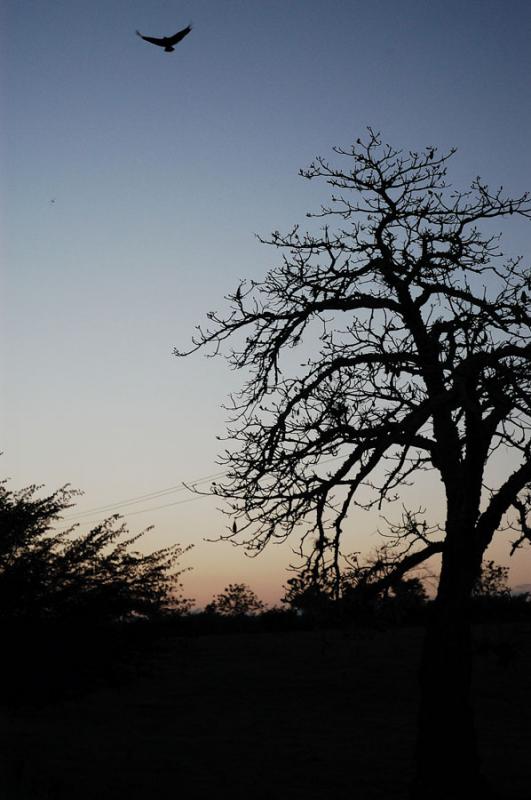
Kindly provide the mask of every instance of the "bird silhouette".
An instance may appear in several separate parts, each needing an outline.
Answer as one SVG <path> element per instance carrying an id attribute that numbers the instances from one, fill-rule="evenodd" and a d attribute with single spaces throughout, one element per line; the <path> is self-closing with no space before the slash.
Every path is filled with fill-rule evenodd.
<path id="1" fill-rule="evenodd" d="M 142 39 L 150 43 L 164 48 L 165 52 L 174 52 L 174 46 L 182 40 L 185 36 L 189 34 L 192 29 L 192 25 L 188 25 L 187 27 L 181 30 L 172 36 L 168 37 L 158 38 L 142 35 L 137 29 L 136 34 Z"/>

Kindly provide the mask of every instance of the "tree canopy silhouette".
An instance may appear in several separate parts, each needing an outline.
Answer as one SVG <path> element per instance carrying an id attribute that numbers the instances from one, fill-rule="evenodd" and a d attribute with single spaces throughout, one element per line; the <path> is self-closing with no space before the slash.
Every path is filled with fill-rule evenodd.
<path id="1" fill-rule="evenodd" d="M 11 491 L 4 480 L 0 485 L 0 620 L 37 621 L 66 621 L 94 623 L 119 621 L 133 617 L 155 618 L 168 611 L 186 610 L 190 603 L 183 598 L 179 578 L 183 571 L 175 569 L 179 560 L 189 548 L 182 548 L 177 544 L 146 554 L 135 549 L 134 545 L 150 528 L 131 537 L 117 515 L 110 517 L 83 534 L 77 534 L 75 525 L 61 531 L 55 530 L 64 512 L 73 506 L 72 499 L 80 493 L 66 486 L 45 497 L 39 497 L 40 486 L 32 485 L 18 491 Z"/>
<path id="2" fill-rule="evenodd" d="M 408 510 L 404 522 L 394 526 L 396 566 L 402 573 L 436 553 L 442 554 L 442 567 L 424 647 L 419 722 L 417 797 L 455 797 L 455 783 L 476 792 L 481 781 L 470 704 L 470 599 L 486 549 L 503 523 L 518 530 L 517 544 L 531 538 L 527 521 L 531 502 L 530 424 L 531 420 L 530 323 L 531 272 L 521 259 L 504 258 L 492 222 L 509 216 L 531 218 L 531 201 L 528 193 L 512 198 L 477 177 L 467 191 L 454 190 L 445 177 L 453 150 L 441 155 L 434 146 L 419 152 L 403 152 L 385 144 L 370 128 L 367 138 L 346 149 L 335 147 L 336 165 L 318 157 L 301 175 L 308 179 L 323 179 L 334 189 L 331 201 L 310 217 L 321 219 L 320 229 L 303 233 L 298 226 L 263 240 L 281 253 L 281 262 L 260 281 L 242 282 L 229 298 L 231 309 L 227 314 L 209 313 L 210 327 L 198 329 L 191 352 L 203 347 L 217 354 L 229 338 L 233 345 L 227 356 L 232 368 L 246 370 L 247 378 L 240 393 L 232 397 L 227 449 L 222 459 L 228 471 L 225 483 L 213 486 L 213 492 L 227 500 L 236 525 L 226 536 L 258 553 L 269 543 L 300 531 L 311 567 L 339 572 L 340 540 L 352 507 L 377 508 L 396 499 L 404 485 L 426 469 L 434 471 L 442 483 L 446 504 L 443 524 L 432 526 L 419 511 Z M 495 461 L 501 450 L 511 452 L 511 459 Z"/>
<path id="3" fill-rule="evenodd" d="M 235 584 L 229 584 L 222 592 L 215 596 L 211 602 L 205 608 L 205 612 L 218 614 L 229 617 L 238 617 L 254 615 L 264 610 L 265 606 L 252 589 L 244 583 L 237 583 Z"/>
<path id="4" fill-rule="evenodd" d="M 305 567 L 287 581 L 281 602 L 292 608 L 326 622 L 375 622 L 379 620 L 398 622 L 411 621 L 423 611 L 428 598 L 423 584 L 418 576 L 406 576 L 398 569 L 394 555 L 388 556 L 388 549 L 384 546 L 371 557 L 363 562 L 359 559 L 359 554 L 355 553 L 344 557 L 344 565 L 340 572 L 339 582 L 335 573 L 326 570 L 316 575 L 312 570 Z"/>

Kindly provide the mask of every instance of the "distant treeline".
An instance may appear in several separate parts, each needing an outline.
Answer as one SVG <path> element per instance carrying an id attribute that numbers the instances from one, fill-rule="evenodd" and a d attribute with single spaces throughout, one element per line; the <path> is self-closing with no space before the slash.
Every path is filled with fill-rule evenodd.
<path id="1" fill-rule="evenodd" d="M 376 627 L 381 630 L 391 626 L 424 624 L 432 606 L 420 577 L 396 576 L 385 552 L 361 565 L 355 557 L 346 560 L 346 569 L 339 575 L 316 575 L 304 570 L 288 579 L 280 606 L 268 608 L 245 583 L 230 584 L 201 611 L 194 610 L 193 601 L 183 596 L 181 577 L 185 570 L 177 564 L 188 550 L 176 545 L 144 555 L 134 547 L 141 534 L 132 537 L 116 515 L 80 535 L 76 526 L 57 532 L 56 527 L 78 493 L 67 486 L 43 498 L 37 485 L 12 493 L 5 482 L 0 483 L 0 631 L 3 653 L 0 669 L 0 691 L 4 702 L 44 702 L 93 687 L 119 683 L 135 672 L 135 665 L 147 652 L 156 651 L 167 637 Z M 512 595 L 507 586 L 508 569 L 486 561 L 471 600 L 473 617 L 477 622 L 531 620 L 530 594 Z"/>

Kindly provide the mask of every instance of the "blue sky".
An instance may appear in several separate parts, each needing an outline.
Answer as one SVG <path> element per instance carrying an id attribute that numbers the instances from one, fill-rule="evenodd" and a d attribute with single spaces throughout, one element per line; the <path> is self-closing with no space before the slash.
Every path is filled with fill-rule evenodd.
<path id="1" fill-rule="evenodd" d="M 288 228 L 329 196 L 326 187 L 298 179 L 296 172 L 318 154 L 329 156 L 333 144 L 347 145 L 372 125 L 389 143 L 414 149 L 430 144 L 459 147 L 451 170 L 454 183 L 463 187 L 477 174 L 515 194 L 531 188 L 531 48 L 531 5 L 525 0 L 424 1 L 268 0 L 150 0 L 53 0 L 5 0 L 3 14 L 1 179 L 2 183 L 2 462 L 14 486 L 43 482 L 50 489 L 68 482 L 86 491 L 79 511 L 152 492 L 213 473 L 224 421 L 221 402 L 241 381 L 221 360 L 174 359 L 172 347 L 185 347 L 208 309 L 223 307 L 223 297 L 242 277 L 259 278 L 275 261 L 275 253 L 258 243 L 253 234 Z M 186 588 L 202 601 L 234 579 L 249 580 L 266 600 L 277 597 L 290 551 L 280 547 L 252 562 L 229 546 L 202 543 L 203 536 L 214 536 L 225 524 L 209 499 L 128 517 L 132 529 L 155 523 L 147 547 L 177 541 L 197 544 Z M 135 37 L 135 28 L 154 36 L 172 33 L 192 21 L 194 31 L 169 55 Z M 529 255 L 530 226 L 505 226 L 507 251 Z M 360 521 L 361 540 L 353 539 L 353 550 L 375 547 L 374 521 Z M 526 581 L 527 556 L 513 568 L 514 582 Z"/>

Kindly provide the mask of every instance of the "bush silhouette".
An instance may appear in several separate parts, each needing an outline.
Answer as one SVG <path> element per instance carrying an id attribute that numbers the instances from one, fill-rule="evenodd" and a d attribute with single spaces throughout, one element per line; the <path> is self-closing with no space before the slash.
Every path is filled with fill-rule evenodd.
<path id="1" fill-rule="evenodd" d="M 112 622 L 138 617 L 151 619 L 165 613 L 187 610 L 191 603 L 182 597 L 180 580 L 181 571 L 175 569 L 177 561 L 189 548 L 181 548 L 178 544 L 146 554 L 134 549 L 134 545 L 151 528 L 131 537 L 118 515 L 110 517 L 83 534 L 77 534 L 77 525 L 59 531 L 54 530 L 64 511 L 72 507 L 72 499 L 80 493 L 66 485 L 46 497 L 38 497 L 40 486 L 32 485 L 18 491 L 11 491 L 4 480 L 0 485 L 0 620 Z"/>
<path id="2" fill-rule="evenodd" d="M 152 648 L 163 626 L 153 624 L 188 610 L 192 602 L 183 598 L 177 561 L 188 549 L 175 545 L 146 554 L 135 550 L 135 544 L 149 529 L 131 537 L 117 515 L 105 520 L 85 533 L 78 534 L 76 525 L 61 531 L 55 529 L 79 492 L 65 486 L 46 496 L 39 496 L 41 487 L 32 485 L 18 491 L 11 491 L 4 480 L 0 485 L 0 632 L 3 648 L 3 658 L 0 664 L 0 702 L 12 704 L 41 704 L 85 692 L 100 685 L 115 686 L 134 676 L 138 657 L 148 648 Z"/>
<path id="3" fill-rule="evenodd" d="M 214 597 L 212 601 L 204 608 L 207 613 L 213 613 L 228 617 L 241 617 L 254 615 L 263 611 L 265 606 L 258 598 L 252 589 L 244 583 L 234 583 L 227 586 L 223 592 Z"/>

